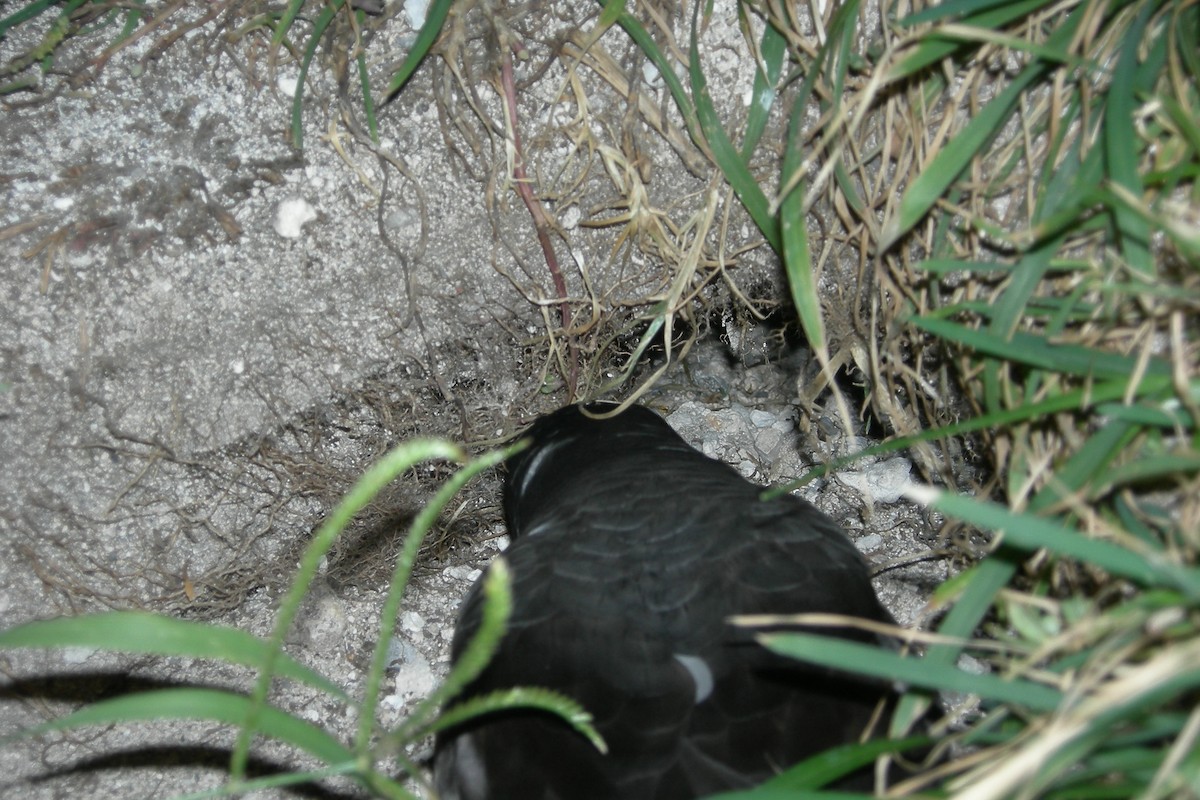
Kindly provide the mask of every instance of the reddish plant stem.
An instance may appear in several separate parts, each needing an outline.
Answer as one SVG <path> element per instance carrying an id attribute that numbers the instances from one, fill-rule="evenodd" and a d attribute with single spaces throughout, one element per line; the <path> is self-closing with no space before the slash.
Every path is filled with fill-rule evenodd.
<path id="1" fill-rule="evenodd" d="M 568 345 L 569 376 L 563 375 L 568 382 L 568 398 L 574 400 L 578 377 L 578 353 L 576 345 L 569 332 L 571 323 L 571 313 L 566 284 L 554 250 L 550 225 L 542 205 L 534 193 L 524 165 L 522 144 L 518 126 L 512 55 L 511 50 L 506 50 L 501 69 L 501 78 L 510 129 L 513 137 L 514 159 L 512 177 L 517 191 L 533 219 L 537 236 L 552 278 L 557 296 L 560 300 L 559 307 L 563 336 Z"/>

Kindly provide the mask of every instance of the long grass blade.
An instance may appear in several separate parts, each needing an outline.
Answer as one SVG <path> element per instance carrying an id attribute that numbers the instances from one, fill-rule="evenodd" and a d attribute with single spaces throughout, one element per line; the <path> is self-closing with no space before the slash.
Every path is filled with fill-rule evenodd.
<path id="1" fill-rule="evenodd" d="M 786 40 L 774 27 L 768 24 L 764 28 L 759 47 L 762 62 L 756 64 L 755 78 L 752 90 L 750 107 L 747 118 L 740 156 L 745 162 L 749 163 L 765 129 L 772 107 L 777 96 L 776 89 L 782 70 L 783 57 L 786 51 Z M 745 15 L 744 6 L 738 5 L 739 16 L 744 19 Z"/>
<path id="2" fill-rule="evenodd" d="M 1135 89 L 1138 72 L 1137 57 L 1150 13 L 1154 10 L 1154 3 L 1143 3 L 1129 28 L 1124 34 L 1117 63 L 1113 71 L 1107 99 L 1107 107 L 1104 119 L 1104 145 L 1109 175 L 1113 181 L 1139 199 L 1142 195 L 1143 189 L 1137 163 L 1138 155 L 1135 145 L 1137 139 L 1134 128 Z M 1148 222 L 1123 205 L 1118 204 L 1113 209 L 1122 255 L 1134 270 L 1148 276 L 1156 272 L 1149 248 L 1150 232 Z"/>
<path id="3" fill-rule="evenodd" d="M 270 642 L 271 650 L 260 674 L 251 698 L 253 702 L 241 728 L 231 759 L 230 770 L 236 781 L 244 778 L 251 739 L 257 729 L 256 709 L 265 707 L 266 698 L 275 673 L 275 663 L 282 650 L 283 642 L 324 556 L 351 519 L 376 496 L 385 485 L 416 464 L 426 460 L 443 459 L 462 462 L 466 460 L 465 453 L 456 445 L 441 440 L 419 439 L 402 443 L 390 451 L 367 471 L 348 492 L 330 516 L 320 527 L 302 556 L 300 567 L 287 594 L 282 601 Z"/>
<path id="4" fill-rule="evenodd" d="M 475 476 L 524 448 L 526 442 L 520 442 L 503 450 L 494 451 L 472 461 L 448 480 L 422 509 L 413 523 L 397 561 L 381 613 L 380 631 L 364 691 L 364 712 L 355 749 L 362 754 L 369 747 L 374 731 L 374 715 L 366 710 L 375 708 L 387 661 L 387 657 L 401 603 L 424 539 L 449 501 Z M 481 634 L 494 638 L 486 652 L 487 659 L 494 650 L 511 611 L 511 599 L 507 582 L 507 574 L 502 563 L 485 581 L 484 592 L 489 605 L 485 610 Z M 410 714 L 401 730 L 417 727 L 452 694 L 458 691 L 463 682 L 461 672 L 452 670 L 453 680 L 447 679 L 441 687 L 422 700 Z M 478 668 L 487 662 L 485 658 Z"/>
<path id="5" fill-rule="evenodd" d="M 322 37 L 344 0 L 331 0 L 331 4 L 324 8 L 314 23 L 312 33 L 302 54 L 293 101 L 291 120 L 292 144 L 297 149 L 303 148 L 302 108 L 305 84 L 308 71 Z"/>
<path id="6" fill-rule="evenodd" d="M 914 325 L 949 341 L 953 341 L 968 347 L 979 353 L 993 356 L 1013 362 L 1084 377 L 1112 379 L 1126 377 L 1134 373 L 1138 366 L 1138 359 L 1088 347 L 1055 344 L 1036 334 L 1017 332 L 1007 341 L 986 331 L 974 329 L 946 320 L 923 317 L 915 317 L 910 320 Z M 1171 365 L 1162 359 L 1152 358 L 1145 363 L 1145 375 L 1164 377 L 1171 375 Z"/>
<path id="7" fill-rule="evenodd" d="M 174 688 L 121 696 L 92 704 L 73 713 L 16 734 L 21 737 L 40 735 L 49 732 L 73 730 L 84 726 L 180 719 L 200 720 L 235 725 L 241 723 L 254 704 L 249 697 L 221 690 L 198 688 Z M 349 762 L 353 759 L 350 751 L 321 728 L 272 707 L 260 707 L 258 717 L 258 730 L 262 733 L 303 750 L 330 764 Z"/>
<path id="8" fill-rule="evenodd" d="M 693 102 L 699 130 L 723 175 L 768 243 L 777 253 L 781 251 L 779 221 L 771 212 L 769 201 L 730 139 L 713 104 L 701 65 L 698 39 L 697 20 L 700 6 L 697 2 L 693 9 L 688 71 Z"/>
<path id="9" fill-rule="evenodd" d="M 969 673 L 950 665 L 929 663 L 927 659 L 909 658 L 874 646 L 816 634 L 790 632 L 758 634 L 755 639 L 773 652 L 808 662 L 892 681 L 899 681 L 929 690 L 963 692 L 1033 710 L 1053 711 L 1062 700 L 1062 693 L 1051 687 L 1022 679 Z"/>
<path id="10" fill-rule="evenodd" d="M 924 502 L 942 512 L 986 529 L 1001 531 L 1006 545 L 1029 551 L 1045 549 L 1060 556 L 1078 560 L 1149 587 L 1167 587 L 1179 590 L 1194 600 L 1200 600 L 1200 571 L 1169 562 L 1163 553 L 1141 554 L 1112 542 L 1090 538 L 1053 521 L 1028 513 L 1020 514 L 998 504 L 931 489 L 913 490 Z"/>
<path id="11" fill-rule="evenodd" d="M 269 649 L 266 642 L 238 629 L 177 619 L 139 611 L 115 611 L 34 622 L 0 632 L 0 648 L 34 647 L 39 648 L 81 647 L 114 652 L 141 653 L 211 659 L 261 668 L 266 662 Z M 349 699 L 344 691 L 326 678 L 284 654 L 280 654 L 277 666 L 279 675 L 306 683 L 342 700 Z"/>
<path id="12" fill-rule="evenodd" d="M 389 100 L 399 92 L 415 72 L 417 68 L 429 52 L 440 34 L 454 0 L 435 0 L 429 6 L 425 21 L 409 53 L 387 86 L 386 95 Z"/>

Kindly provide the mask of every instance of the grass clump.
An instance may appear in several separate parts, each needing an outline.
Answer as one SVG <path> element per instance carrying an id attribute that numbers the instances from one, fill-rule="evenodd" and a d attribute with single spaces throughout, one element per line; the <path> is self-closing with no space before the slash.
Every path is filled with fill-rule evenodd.
<path id="1" fill-rule="evenodd" d="M 1200 644 L 1199 374 L 1200 255 L 1195 247 L 1200 141 L 1196 136 L 1200 50 L 1194 37 L 1200 9 L 1180 3 L 958 3 L 934 5 L 898 16 L 864 52 L 831 24 L 825 51 L 794 69 L 815 86 L 821 131 L 789 128 L 789 135 L 819 148 L 783 186 L 811 181 L 803 208 L 826 199 L 858 249 L 869 320 L 866 370 L 873 386 L 864 403 L 897 434 L 892 447 L 939 446 L 915 451 L 929 476 L 953 491 L 917 494 L 932 507 L 976 531 L 994 532 L 986 556 L 934 596 L 938 632 L 912 675 L 862 654 L 839 661 L 846 667 L 897 674 L 930 692 L 956 685 L 976 699 L 971 713 L 957 724 L 955 756 L 897 791 L 934 791 L 961 798 L 1194 796 L 1200 781 L 1197 648 Z M 839 64 L 870 65 L 857 91 L 839 91 Z M 790 42 L 800 38 L 769 4 L 762 16 Z M 795 639 L 786 651 L 815 660 L 826 645 Z M 991 672 L 974 678 L 955 666 L 965 650 Z M 963 443 L 980 455 L 964 470 Z"/>

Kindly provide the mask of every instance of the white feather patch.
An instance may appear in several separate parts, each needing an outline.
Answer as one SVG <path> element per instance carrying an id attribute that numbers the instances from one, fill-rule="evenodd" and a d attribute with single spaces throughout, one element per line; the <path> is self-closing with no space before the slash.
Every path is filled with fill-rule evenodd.
<path id="1" fill-rule="evenodd" d="M 701 703 L 711 695 L 714 688 L 714 678 L 711 670 L 705 661 L 698 656 L 683 654 L 674 654 L 674 659 L 683 666 L 690 676 L 695 688 L 694 701 L 697 705 Z"/>

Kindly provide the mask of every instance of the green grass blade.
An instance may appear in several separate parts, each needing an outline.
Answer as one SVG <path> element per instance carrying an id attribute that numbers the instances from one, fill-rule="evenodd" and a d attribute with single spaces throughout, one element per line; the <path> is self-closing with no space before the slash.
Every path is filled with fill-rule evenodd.
<path id="1" fill-rule="evenodd" d="M 50 732 L 71 730 L 85 726 L 181 719 L 210 721 L 233 725 L 241 723 L 253 705 L 249 697 L 221 690 L 196 688 L 174 688 L 127 695 L 91 704 L 73 713 L 6 738 L 35 736 Z M 350 751 L 324 730 L 272 707 L 260 708 L 258 730 L 271 737 L 294 746 L 330 764 L 349 762 L 352 758 Z"/>
<path id="2" fill-rule="evenodd" d="M 512 609 L 511 580 L 506 561 L 501 556 L 490 565 L 483 586 L 484 597 L 479 628 L 466 646 L 443 684 L 420 704 L 402 725 L 384 740 L 389 746 L 394 747 L 457 725 L 483 714 L 519 708 L 540 709 L 559 716 L 577 731 L 585 736 L 602 752 L 607 752 L 607 746 L 592 724 L 592 716 L 575 701 L 556 692 L 538 687 L 516 687 L 470 698 L 446 710 L 435 720 L 429 721 L 431 710 L 456 695 L 485 669 L 504 635 Z"/>
<path id="3" fill-rule="evenodd" d="M 525 446 L 525 442 L 520 442 L 506 449 L 490 452 L 470 462 L 449 479 L 422 509 L 413 522 L 395 566 L 381 613 L 380 629 L 370 669 L 365 683 L 363 709 L 355 752 L 366 753 L 374 732 L 374 710 L 387 664 L 387 658 L 402 600 L 424 539 L 448 503 L 466 484 L 482 471 L 493 467 Z M 490 633 L 495 634 L 497 641 L 511 610 L 511 597 L 506 583 L 497 589 L 485 581 L 485 595 L 497 608 L 484 615 Z M 409 715 L 404 727 L 416 727 L 443 702 L 449 691 L 457 691 L 456 685 L 447 690 L 448 680 L 441 688 L 423 699 Z M 507 574 L 499 577 L 489 576 L 488 581 L 498 580 L 507 581 Z"/>
<path id="4" fill-rule="evenodd" d="M 302 104 L 306 77 L 322 37 L 344 0 L 331 0 L 331 4 L 325 7 L 314 23 L 313 30 L 302 56 L 294 95 L 291 122 L 292 144 L 297 149 L 302 149 L 303 130 L 302 123 Z"/>
<path id="5" fill-rule="evenodd" d="M 626 0 L 604 0 L 603 5 L 604 5 L 597 23 L 590 36 L 593 41 L 609 29 L 625 11 L 626 5 Z"/>
<path id="6" fill-rule="evenodd" d="M 1053 711 L 1062 702 L 1062 693 L 1048 686 L 1021 679 L 1001 677 L 997 675 L 967 673 L 951 665 L 928 663 L 928 659 L 909 658 L 874 646 L 816 634 L 790 632 L 758 634 L 755 639 L 774 652 L 795 659 L 892 681 L 904 682 L 927 690 L 963 692 L 1037 711 Z"/>
<path id="7" fill-rule="evenodd" d="M 300 12 L 304 4 L 305 0 L 291 0 L 286 9 L 276 24 L 271 43 L 272 52 L 276 50 L 286 37 Z"/>
<path id="8" fill-rule="evenodd" d="M 740 157 L 748 164 L 763 134 L 772 107 L 777 96 L 776 90 L 782 69 L 783 57 L 786 51 L 786 41 L 782 34 L 768 23 L 764 28 L 759 47 L 762 63 L 756 65 L 755 77 Z M 738 4 L 739 19 L 745 20 L 744 5 Z"/>
<path id="9" fill-rule="evenodd" d="M 1192 415 L 1191 411 L 1187 409 L 1177 400 L 1172 399 L 1150 405 L 1143 403 L 1128 405 L 1121 403 L 1104 403 L 1097 405 L 1096 410 L 1099 415 L 1141 426 L 1184 430 L 1189 431 L 1195 430 L 1198 422 Z"/>
<path id="10" fill-rule="evenodd" d="M 440 33 L 454 0 L 435 0 L 428 8 L 426 18 L 411 50 L 390 82 L 386 90 L 386 95 L 389 100 L 401 90 L 429 52 Z"/>
<path id="11" fill-rule="evenodd" d="M 1008 341 L 986 331 L 975 329 L 946 320 L 927 317 L 912 317 L 909 321 L 914 325 L 947 340 L 966 346 L 979 353 L 1043 369 L 1072 374 L 1082 377 L 1125 378 L 1134 373 L 1138 366 L 1138 358 L 1080 346 L 1053 344 L 1042 337 L 1031 333 L 1017 332 Z M 1171 365 L 1162 359 L 1153 358 L 1146 361 L 1146 376 L 1166 377 L 1171 375 Z"/>
<path id="12" fill-rule="evenodd" d="M 838 186 L 847 204 L 857 215 L 862 216 L 867 214 L 867 205 L 846 168 L 844 159 L 839 159 L 834 169 L 833 174 Z"/>
<path id="13" fill-rule="evenodd" d="M 1022 256 L 1014 268 L 1008 287 L 994 303 L 995 312 L 986 330 L 979 331 L 979 339 L 996 344 L 1002 350 L 1011 351 L 1013 347 L 1012 341 L 1021 318 L 1027 311 L 1029 300 L 1036 295 L 1036 291 L 1064 240 L 1064 238 L 1043 242 Z M 1006 406 L 1002 399 L 1004 375 L 1001 362 L 992 357 L 986 360 L 984 374 L 984 405 L 991 412 L 997 411 Z M 1032 381 L 1029 390 L 1036 389 L 1036 383 Z M 983 348 L 982 353 L 989 352 Z"/>
<path id="14" fill-rule="evenodd" d="M 881 233 L 880 252 L 886 251 L 921 220 L 970 163 L 997 134 L 1016 107 L 1018 99 L 1028 86 L 1043 75 L 1048 67 L 1039 62 L 1025 68 L 1004 90 L 982 108 L 966 126 L 948 141 L 942 149 L 903 193 L 896 214 L 887 220 Z"/>
<path id="15" fill-rule="evenodd" d="M 431 730 L 426 721 L 434 709 L 456 696 L 485 669 L 503 637 L 512 609 L 511 578 L 507 563 L 501 555 L 489 566 L 482 589 L 484 595 L 479 627 L 458 658 L 442 685 L 421 703 L 408 718 L 392 735 L 393 740 L 406 741 L 417 730 L 425 727 L 424 734 Z"/>
<path id="16" fill-rule="evenodd" d="M 808 240 L 806 221 L 802 211 L 803 193 L 802 184 L 786 197 L 780 207 L 780 216 L 783 241 L 783 260 L 792 299 L 809 345 L 817 352 L 826 352 L 826 334 Z"/>
<path id="17" fill-rule="evenodd" d="M 592 724 L 592 716 L 575 701 L 554 691 L 535 687 L 516 687 L 470 698 L 448 709 L 431 721 L 432 710 L 456 695 L 485 669 L 503 637 L 512 608 L 511 581 L 507 564 L 501 556 L 490 565 L 483 583 L 484 598 L 479 628 L 460 655 L 449 675 L 437 690 L 421 702 L 400 727 L 385 738 L 385 744 L 393 748 L 455 726 L 484 714 L 520 708 L 538 709 L 557 715 L 586 737 L 602 752 L 607 752 L 607 746 Z"/>
<path id="18" fill-rule="evenodd" d="M 753 789 L 729 792 L 706 796 L 707 800 L 770 800 L 774 798 L 789 800 L 828 797 L 832 800 L 844 800 L 860 796 L 841 792 L 830 793 L 813 791 L 874 762 L 879 756 L 925 746 L 930 742 L 926 737 L 911 737 L 903 740 L 877 740 L 834 747 L 789 768 Z M 867 799 L 874 795 L 860 795 Z"/>
<path id="19" fill-rule="evenodd" d="M 260 668 L 267 660 L 268 646 L 264 641 L 238 629 L 176 619 L 140 611 L 115 611 L 95 614 L 33 622 L 0 632 L 0 648 L 49 648 L 82 647 L 114 652 L 149 653 L 165 656 L 182 656 L 213 659 Z M 278 666 L 279 675 L 308 684 L 342 700 L 349 699 L 344 691 L 334 683 L 285 654 L 280 654 Z"/>
<path id="20" fill-rule="evenodd" d="M 607 745 L 592 724 L 592 715 L 573 699 L 552 690 L 535 687 L 514 687 L 471 698 L 448 710 L 421 732 L 426 735 L 439 732 L 486 714 L 517 709 L 527 709 L 544 711 L 559 717 L 590 741 L 595 748 L 602 753 L 608 753 Z"/>
<path id="21" fill-rule="evenodd" d="M 14 13 L 0 20 L 0 41 L 7 35 L 9 31 L 25 22 L 38 16 L 52 6 L 58 4 L 62 0 L 38 0 L 29 3 Z"/>
<path id="22" fill-rule="evenodd" d="M 943 28 L 939 28 L 927 35 L 928 40 L 943 40 L 965 44 L 969 43 L 990 44 L 1015 52 L 1026 52 L 1047 62 L 1082 68 L 1090 65 L 1066 49 L 1030 41 L 1021 37 L 1003 33 L 997 30 L 964 24 L 957 24 Z"/>
<path id="23" fill-rule="evenodd" d="M 134 0 L 133 7 L 129 8 L 125 16 L 125 22 L 122 30 L 115 39 L 116 44 L 126 40 L 137 28 L 144 14 L 144 7 L 146 0 Z"/>
<path id="24" fill-rule="evenodd" d="M 1084 411 L 1096 405 L 1124 398 L 1129 391 L 1128 381 L 1120 379 L 1053 395 L 1042 401 L 991 412 L 956 423 L 909 436 L 896 438 L 864 449 L 852 455 L 837 459 L 813 469 L 795 481 L 768 489 L 762 495 L 764 499 L 770 499 L 805 485 L 813 480 L 835 472 L 866 457 L 891 454 L 923 442 L 929 442 L 991 428 L 1004 427 L 1017 423 L 1040 419 L 1052 414 L 1068 411 Z M 1134 398 L 1150 397 L 1171 389 L 1171 379 L 1164 376 L 1147 376 L 1134 391 Z"/>
<path id="25" fill-rule="evenodd" d="M 697 20 L 700 4 L 695 4 L 693 14 L 688 68 L 692 96 L 698 127 L 718 167 L 764 237 L 775 252 L 780 253 L 782 246 L 779 229 L 779 220 L 772 214 L 769 201 L 725 131 L 708 91 L 707 82 L 701 67 L 698 41 Z"/>
<path id="26" fill-rule="evenodd" d="M 695 140 L 698 134 L 695 112 L 682 84 L 671 65 L 640 22 L 629 14 L 623 12 L 617 17 L 617 22 L 655 66 L 680 110 L 686 127 Z"/>
<path id="27" fill-rule="evenodd" d="M 776 791 L 786 789 L 795 790 L 809 790 L 825 786 L 831 782 L 870 764 L 880 756 L 891 753 L 898 753 L 927 746 L 931 741 L 926 737 L 909 737 L 904 739 L 894 740 L 879 739 L 867 742 L 847 744 L 827 750 L 802 762 L 767 780 L 761 785 L 762 790 Z M 757 798 L 753 791 L 746 793 L 747 800 L 752 797 Z"/>
<path id="28" fill-rule="evenodd" d="M 356 61 L 359 78 L 360 88 L 363 98 L 363 106 L 370 137 L 375 144 L 379 144 L 378 125 L 374 100 L 371 91 L 365 53 L 365 50 L 360 48 Z M 365 12 L 361 9 L 356 10 L 360 30 L 365 20 Z"/>
<path id="29" fill-rule="evenodd" d="M 1035 514 L 1055 505 L 1071 494 L 1082 492 L 1096 474 L 1106 468 L 1113 458 L 1123 450 L 1135 432 L 1132 427 L 1121 421 L 1116 421 L 1102 427 L 1094 434 L 1063 464 L 1059 466 L 1055 474 L 1055 480 L 1045 485 L 1030 501 L 1029 510 Z"/>
<path id="30" fill-rule="evenodd" d="M 271 650 L 257 682 L 252 697 L 254 704 L 245 720 L 232 756 L 230 770 L 236 781 L 244 777 L 251 739 L 257 726 L 254 710 L 265 706 L 266 698 L 275 673 L 275 661 L 282 653 L 283 642 L 324 556 L 351 519 L 377 495 L 385 485 L 421 461 L 443 459 L 462 462 L 467 457 L 460 447 L 441 440 L 418 439 L 402 443 L 390 451 L 377 462 L 357 481 L 328 518 L 320 527 L 302 556 L 300 567 L 287 594 L 282 601 L 270 642 Z"/>
<path id="31" fill-rule="evenodd" d="M 886 251 L 919 222 L 971 162 L 998 133 L 1014 110 L 1021 95 L 1033 82 L 1041 78 L 1052 65 L 1041 60 L 1036 60 L 1024 68 L 1003 91 L 983 107 L 969 123 L 951 139 L 904 192 L 897 213 L 885 222 L 879 247 L 880 251 Z M 1078 6 L 1047 40 L 1046 46 L 1055 51 L 1065 50 L 1088 9 Z"/>
<path id="32" fill-rule="evenodd" d="M 845 38 L 853 31 L 858 5 L 855 1 L 839 6 L 829 28 L 829 37 L 819 53 L 794 98 L 787 131 L 787 145 L 781 170 L 783 183 L 792 187 L 781 197 L 778 217 L 783 249 L 779 251 L 782 258 L 790 292 L 801 326 L 810 345 L 821 357 L 826 358 L 826 334 L 811 256 L 804 203 L 805 183 L 799 173 L 805 160 L 803 150 L 803 127 L 804 113 L 820 72 L 820 65 L 831 63 L 835 43 L 845 43 Z M 838 60 L 835 82 L 840 81 L 848 60 L 844 57 Z"/>
<path id="33" fill-rule="evenodd" d="M 1012 3 L 1005 0 L 947 0 L 906 16 L 897 22 L 900 26 L 908 27 L 960 17 L 977 20 L 982 17 L 988 20 L 990 27 L 1001 28 L 1012 19 L 1028 16 L 1045 6 L 1051 5 L 1051 0 L 1034 0 L 1034 2 Z M 999 14 L 1004 12 L 1013 13 L 1016 6 L 1021 12 L 1013 17 L 985 17 L 986 13 Z"/>
<path id="34" fill-rule="evenodd" d="M 1015 20 L 1027 18 L 1049 3 L 1045 0 L 1025 0 L 1021 2 L 991 2 L 979 4 L 967 2 L 952 4 L 957 7 L 977 6 L 974 12 L 960 20 L 962 24 L 989 30 L 1000 30 Z M 927 38 L 919 42 L 912 52 L 890 70 L 886 80 L 890 83 L 910 77 L 934 65 L 963 48 L 959 43 L 937 38 Z M 907 27 L 955 15 L 960 11 L 948 11 L 952 5 L 939 3 L 923 11 L 900 20 L 899 24 Z"/>
<path id="35" fill-rule="evenodd" d="M 1167 587 L 1180 590 L 1194 600 L 1200 600 L 1200 570 L 1168 562 L 1163 554 L 1141 554 L 1109 541 L 1092 539 L 1055 522 L 1030 514 L 1017 513 L 997 504 L 931 489 L 921 491 L 923 502 L 942 512 L 984 528 L 1003 532 L 1005 545 L 1031 551 L 1044 549 L 1061 556 L 1078 560 L 1149 587 Z"/>
<path id="36" fill-rule="evenodd" d="M 1006 558 L 1003 552 L 997 552 L 968 570 L 970 578 L 963 578 L 958 584 L 962 589 L 962 593 L 938 626 L 938 633 L 956 640 L 965 641 L 974 634 L 984 617 L 994 605 L 999 594 L 1006 587 L 1016 573 L 1018 564 L 1016 560 Z M 935 644 L 929 648 L 921 662 L 930 668 L 953 669 L 963 648 L 960 644 Z M 895 716 L 904 723 L 912 723 L 928 708 L 928 700 L 911 695 L 906 695 L 900 699 Z"/>
<path id="37" fill-rule="evenodd" d="M 1180 453 L 1182 454 L 1166 454 L 1144 457 L 1114 469 L 1104 475 L 1108 484 L 1115 487 L 1122 487 L 1126 485 L 1158 480 L 1165 480 L 1175 477 L 1179 478 L 1200 471 L 1200 455 Z"/>
<path id="38" fill-rule="evenodd" d="M 1182 64 L 1182 68 L 1187 74 L 1186 78 L 1190 78 L 1192 87 L 1198 85 L 1200 77 L 1200 31 L 1200 11 L 1196 7 L 1175 6 L 1171 20 L 1176 32 L 1176 53 Z"/>
<path id="39" fill-rule="evenodd" d="M 1160 98 L 1171 120 L 1177 127 L 1181 135 L 1187 143 L 1192 152 L 1194 162 L 1195 153 L 1200 152 L 1200 119 L 1194 118 L 1188 110 L 1175 98 L 1166 96 Z"/>
<path id="40" fill-rule="evenodd" d="M 1104 118 L 1104 143 L 1108 172 L 1112 180 L 1138 198 L 1142 197 L 1143 188 L 1138 166 L 1137 137 L 1134 127 L 1135 110 L 1138 104 L 1135 95 L 1138 51 L 1144 34 L 1149 15 L 1154 9 L 1154 4 L 1143 3 L 1138 14 L 1123 37 L 1117 63 L 1112 72 L 1112 81 L 1108 92 L 1106 112 Z M 1150 232 L 1148 222 L 1123 205 L 1116 205 L 1113 210 L 1122 256 L 1135 270 L 1145 275 L 1153 275 L 1156 271 L 1149 248 Z"/>
<path id="41" fill-rule="evenodd" d="M 707 151 L 708 146 L 700 129 L 693 104 L 671 64 L 639 21 L 628 13 L 621 13 L 616 20 L 619 25 L 654 65 L 676 104 L 690 138 L 707 157 L 712 157 Z"/>

